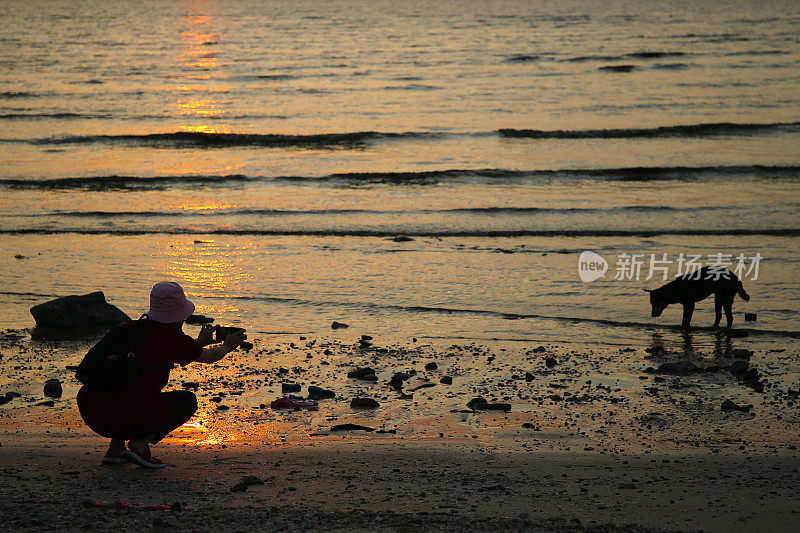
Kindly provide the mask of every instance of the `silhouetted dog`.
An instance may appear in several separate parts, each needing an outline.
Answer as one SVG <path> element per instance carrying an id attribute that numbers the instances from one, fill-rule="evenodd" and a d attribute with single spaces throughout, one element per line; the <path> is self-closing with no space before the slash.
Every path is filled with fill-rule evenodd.
<path id="1" fill-rule="evenodd" d="M 733 321 L 732 308 L 734 298 L 737 293 L 744 301 L 749 301 L 750 297 L 745 291 L 741 282 L 733 273 L 726 269 L 713 269 L 709 267 L 703 267 L 698 271 L 681 276 L 661 287 L 653 290 L 645 289 L 650 295 L 650 301 L 652 308 L 652 317 L 659 317 L 668 305 L 678 303 L 683 304 L 683 318 L 682 325 L 689 328 L 696 301 L 701 301 L 713 293 L 715 297 L 715 327 L 719 326 L 722 311 L 724 307 L 727 321 L 727 328 L 731 327 Z"/>

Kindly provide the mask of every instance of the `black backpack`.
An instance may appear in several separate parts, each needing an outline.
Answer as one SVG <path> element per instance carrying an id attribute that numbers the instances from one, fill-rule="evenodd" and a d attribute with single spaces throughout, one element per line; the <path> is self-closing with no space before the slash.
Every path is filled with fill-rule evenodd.
<path id="1" fill-rule="evenodd" d="M 83 384 L 92 389 L 103 392 L 111 392 L 119 390 L 130 384 L 142 372 L 159 369 L 172 368 L 172 365 L 152 366 L 141 366 L 141 347 L 146 334 L 157 324 L 144 316 L 136 320 L 113 328 L 94 346 L 90 349 L 76 369 L 76 378 Z"/>

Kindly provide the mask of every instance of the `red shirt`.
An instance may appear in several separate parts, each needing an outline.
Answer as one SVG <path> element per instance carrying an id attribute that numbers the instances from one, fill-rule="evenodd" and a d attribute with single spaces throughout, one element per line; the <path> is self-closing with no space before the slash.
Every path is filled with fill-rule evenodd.
<path id="1" fill-rule="evenodd" d="M 89 427 L 99 434 L 111 438 L 121 438 L 128 439 L 147 435 L 157 429 L 164 421 L 168 412 L 168 398 L 160 391 L 167 385 L 169 378 L 169 365 L 178 364 L 184 366 L 196 360 L 202 353 L 202 347 L 193 339 L 174 326 L 159 324 L 147 332 L 141 352 L 141 365 L 145 367 L 164 367 L 156 369 L 144 371 L 123 389 L 109 393 L 100 392 L 83 386 L 78 393 L 77 400 L 81 415 Z"/>

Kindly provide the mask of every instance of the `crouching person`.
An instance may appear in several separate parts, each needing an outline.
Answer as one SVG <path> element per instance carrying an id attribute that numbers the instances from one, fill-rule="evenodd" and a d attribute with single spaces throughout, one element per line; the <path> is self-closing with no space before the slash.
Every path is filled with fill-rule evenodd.
<path id="1" fill-rule="evenodd" d="M 100 435 L 112 439 L 103 460 L 103 464 L 117 464 L 129 461 L 142 467 L 161 468 L 165 464 L 151 455 L 150 444 L 157 444 L 169 433 L 189 420 L 197 409 L 197 400 L 192 392 L 184 390 L 161 392 L 169 380 L 170 369 L 176 364 L 185 366 L 193 362 L 210 364 L 218 361 L 241 344 L 246 337 L 243 329 L 230 333 L 220 345 L 205 347 L 214 343 L 211 325 L 203 326 L 196 340 L 182 332 L 183 322 L 195 311 L 195 306 L 188 300 L 179 284 L 172 282 L 161 282 L 152 287 L 149 312 L 142 319 L 113 329 L 91 349 L 79 366 L 75 376 L 84 384 L 76 396 L 81 417 L 91 429 Z"/>

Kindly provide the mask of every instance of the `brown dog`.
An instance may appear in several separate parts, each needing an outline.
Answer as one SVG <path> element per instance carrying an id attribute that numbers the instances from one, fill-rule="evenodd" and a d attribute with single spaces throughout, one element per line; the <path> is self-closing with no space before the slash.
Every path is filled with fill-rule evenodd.
<path id="1" fill-rule="evenodd" d="M 652 317 L 659 317 L 668 305 L 678 303 L 683 304 L 683 315 L 682 326 L 689 328 L 696 303 L 704 299 L 713 293 L 715 297 L 715 327 L 719 326 L 722 310 L 724 308 L 727 321 L 727 328 L 730 329 L 733 321 L 732 310 L 733 301 L 736 294 L 746 301 L 750 301 L 750 296 L 746 293 L 740 280 L 733 273 L 726 269 L 713 269 L 709 267 L 703 267 L 699 271 L 682 275 L 663 286 L 653 290 L 645 289 L 650 295 L 650 301 L 652 308 Z"/>

